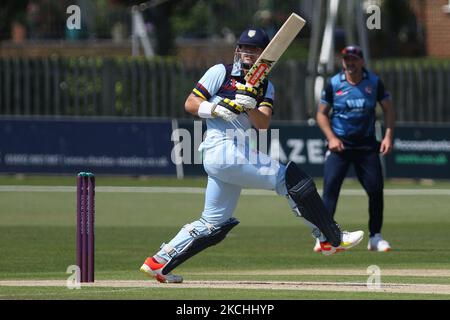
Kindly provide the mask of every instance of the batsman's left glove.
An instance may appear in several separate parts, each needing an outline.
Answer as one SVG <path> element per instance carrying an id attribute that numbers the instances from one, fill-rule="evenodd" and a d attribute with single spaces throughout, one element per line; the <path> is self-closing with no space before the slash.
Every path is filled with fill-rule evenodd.
<path id="1" fill-rule="evenodd" d="M 256 89 L 252 87 L 246 86 L 240 83 L 236 83 L 236 92 L 234 101 L 239 105 L 241 105 L 245 110 L 255 109 L 257 105 L 257 93 L 258 93 Z"/>

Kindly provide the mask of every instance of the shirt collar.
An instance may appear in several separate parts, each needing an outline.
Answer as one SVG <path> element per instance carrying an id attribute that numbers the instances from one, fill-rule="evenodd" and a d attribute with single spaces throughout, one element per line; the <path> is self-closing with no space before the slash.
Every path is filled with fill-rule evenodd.
<path id="1" fill-rule="evenodd" d="M 241 64 L 239 62 L 235 62 L 233 65 L 232 72 L 231 70 L 231 75 L 234 76 L 238 77 L 242 76 L 242 71 Z"/>

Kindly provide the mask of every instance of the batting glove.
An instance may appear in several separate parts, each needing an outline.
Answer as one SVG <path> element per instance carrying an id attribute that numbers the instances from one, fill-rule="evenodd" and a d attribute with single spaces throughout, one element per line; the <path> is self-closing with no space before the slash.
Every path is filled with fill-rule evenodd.
<path id="1" fill-rule="evenodd" d="M 232 121 L 236 119 L 244 110 L 242 106 L 227 98 L 226 98 L 222 100 L 214 107 L 213 108 L 211 114 L 215 117 L 219 117 L 227 121 Z"/>
<path id="2" fill-rule="evenodd" d="M 256 97 L 257 99 L 257 91 L 255 88 L 246 86 L 242 84 L 238 83 L 237 82 L 236 87 L 235 102 L 243 107 L 247 110 L 256 108 L 257 102 Z"/>

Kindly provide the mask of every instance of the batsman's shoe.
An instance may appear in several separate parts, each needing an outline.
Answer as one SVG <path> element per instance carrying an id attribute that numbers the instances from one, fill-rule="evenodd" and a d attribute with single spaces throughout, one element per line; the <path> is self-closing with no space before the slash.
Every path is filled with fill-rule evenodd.
<path id="1" fill-rule="evenodd" d="M 364 231 L 357 231 L 353 232 L 343 231 L 342 233 L 342 237 L 341 244 L 337 247 L 333 247 L 330 243 L 326 242 L 320 242 L 322 254 L 327 255 L 331 255 L 337 252 L 345 251 L 359 244 L 362 240 L 364 235 Z"/>
<path id="2" fill-rule="evenodd" d="M 143 264 L 139 270 L 148 276 L 153 277 L 158 281 L 162 283 L 182 283 L 184 279 L 180 276 L 174 275 L 170 273 L 169 273 L 165 275 L 162 274 L 162 270 L 165 264 L 160 263 L 156 261 L 153 257 L 148 257 Z"/>
<path id="3" fill-rule="evenodd" d="M 377 233 L 379 234 L 375 234 L 372 238 L 371 236 L 368 243 L 368 250 L 372 251 L 385 252 L 392 250 L 390 245 L 387 241 L 383 239 L 380 233 Z"/>
<path id="4" fill-rule="evenodd" d="M 318 253 L 322 251 L 321 244 L 320 240 L 317 238 L 316 237 L 316 242 L 314 246 L 313 251 Z"/>

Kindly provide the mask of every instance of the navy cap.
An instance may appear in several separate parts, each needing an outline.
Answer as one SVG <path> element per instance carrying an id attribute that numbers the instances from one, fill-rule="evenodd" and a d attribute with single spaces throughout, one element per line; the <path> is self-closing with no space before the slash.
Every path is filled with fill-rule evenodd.
<path id="1" fill-rule="evenodd" d="M 263 49 L 269 44 L 270 40 L 268 36 L 264 30 L 260 28 L 249 28 L 244 31 L 241 35 L 237 43 L 237 45 L 246 45 L 258 47 Z"/>
<path id="2" fill-rule="evenodd" d="M 347 56 L 354 56 L 359 58 L 363 58 L 363 54 L 362 50 L 359 46 L 353 45 L 352 45 L 345 47 L 341 52 L 343 58 Z"/>

